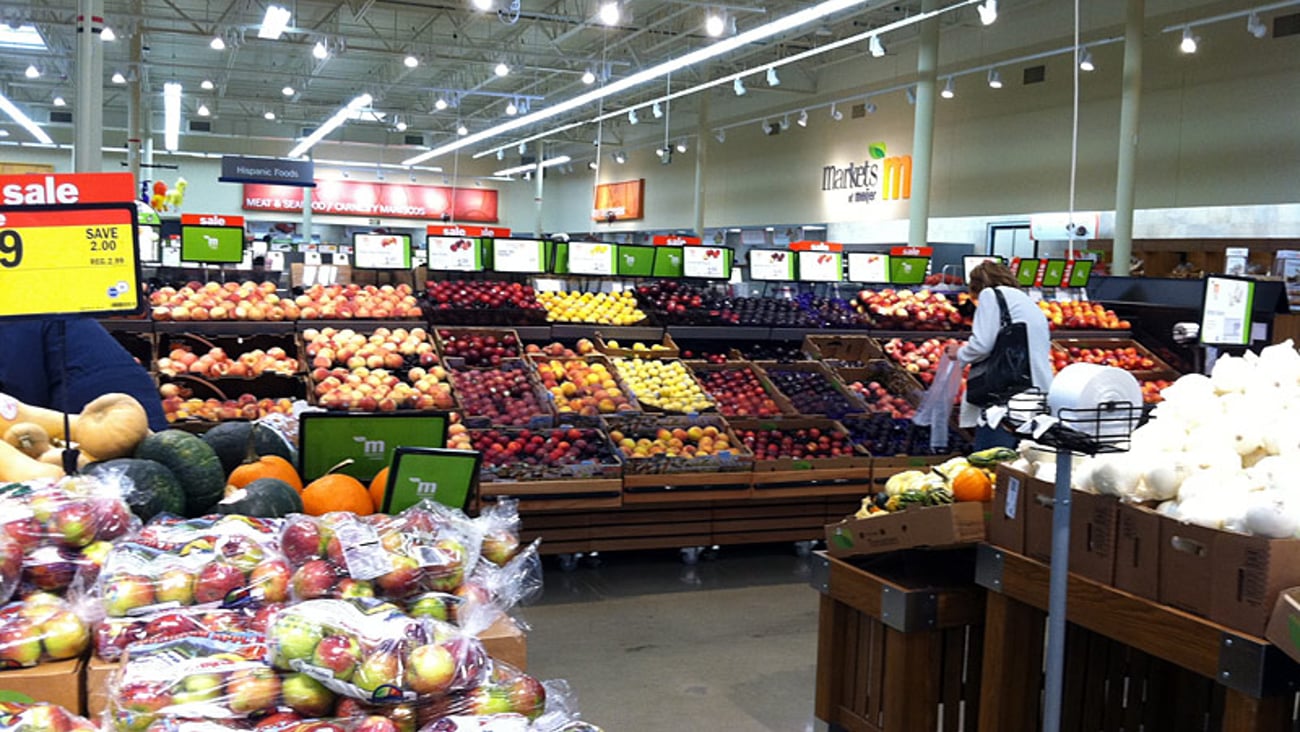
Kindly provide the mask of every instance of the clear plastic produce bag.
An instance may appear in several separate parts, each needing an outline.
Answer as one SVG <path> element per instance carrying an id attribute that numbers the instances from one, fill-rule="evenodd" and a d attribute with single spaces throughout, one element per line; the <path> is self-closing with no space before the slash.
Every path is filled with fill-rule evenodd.
<path id="1" fill-rule="evenodd" d="M 93 638 L 95 655 L 102 660 L 117 661 L 134 645 L 160 642 L 164 640 L 190 636 L 232 632 L 244 632 L 264 635 L 272 615 L 284 606 L 280 604 L 264 604 L 257 606 L 249 605 L 237 608 L 205 606 L 180 607 L 124 617 L 108 617 L 94 624 Z"/>
<path id="2" fill-rule="evenodd" d="M 930 446 L 939 451 L 948 447 L 948 426 L 951 418 L 952 408 L 961 388 L 963 375 L 963 366 L 958 360 L 949 356 L 945 350 L 936 370 L 933 382 L 924 395 L 913 419 L 914 424 L 931 427 Z"/>
<path id="3" fill-rule="evenodd" d="M 30 667 L 45 662 L 78 658 L 90 644 L 90 626 L 72 604 L 50 593 L 33 593 L 23 600 L 10 603 L 0 609 L 0 669 Z"/>
<path id="4" fill-rule="evenodd" d="M 0 702 L 0 732 L 31 732 L 36 730 L 54 732 L 98 732 L 98 727 L 90 721 L 59 706 L 46 703 L 34 703 Z"/>

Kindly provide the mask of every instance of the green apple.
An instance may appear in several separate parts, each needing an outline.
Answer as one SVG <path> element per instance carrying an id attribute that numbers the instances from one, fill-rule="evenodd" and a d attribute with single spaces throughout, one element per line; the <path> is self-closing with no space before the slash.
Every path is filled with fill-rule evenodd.
<path id="1" fill-rule="evenodd" d="M 45 652 L 51 658 L 57 660 L 70 659 L 78 656 L 88 647 L 90 638 L 89 629 L 76 614 L 68 610 L 59 610 L 41 625 L 41 634 Z"/>
<path id="2" fill-rule="evenodd" d="M 284 703 L 296 712 L 306 717 L 327 717 L 334 707 L 334 694 L 316 680 L 302 673 L 294 673 L 284 679 L 281 686 L 281 692 Z"/>
<path id="3" fill-rule="evenodd" d="M 159 577 L 155 590 L 155 597 L 157 602 L 174 602 L 182 606 L 194 605 L 194 585 L 195 577 L 191 572 L 177 567 L 166 571 Z"/>
<path id="4" fill-rule="evenodd" d="M 321 627 L 297 615 L 289 614 L 276 620 L 271 630 L 271 640 L 277 652 L 276 657 L 277 664 L 289 671 L 293 668 L 286 663 L 298 659 L 306 660 L 311 658 L 317 645 L 324 637 Z"/>

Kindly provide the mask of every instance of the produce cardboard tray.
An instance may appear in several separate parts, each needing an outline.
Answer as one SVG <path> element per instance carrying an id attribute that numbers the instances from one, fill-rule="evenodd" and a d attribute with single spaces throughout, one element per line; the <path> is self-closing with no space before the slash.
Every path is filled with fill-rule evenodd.
<path id="1" fill-rule="evenodd" d="M 1100 348 L 1107 349 L 1134 348 L 1141 357 L 1151 359 L 1154 363 L 1153 368 L 1130 372 L 1138 379 L 1165 378 L 1157 375 L 1163 373 L 1170 373 L 1175 374 L 1175 379 L 1177 372 L 1171 366 L 1136 340 L 1128 338 L 1108 338 L 1100 337 L 1094 338 L 1076 338 L 1054 339 L 1051 342 L 1053 350 L 1065 351 L 1072 347 L 1084 349 Z"/>
<path id="2" fill-rule="evenodd" d="M 732 448 L 709 456 L 693 457 L 658 455 L 647 457 L 635 457 L 623 456 L 625 475 L 656 475 L 694 473 L 747 473 L 753 469 L 754 457 L 741 443 L 727 421 L 718 415 L 668 416 L 647 414 L 609 417 L 606 421 L 609 433 L 618 432 L 628 439 L 653 438 L 660 429 L 688 429 L 692 427 L 713 427 L 726 436 Z"/>
<path id="3" fill-rule="evenodd" d="M 525 346 L 516 330 L 509 328 L 442 327 L 436 327 L 431 329 L 437 351 L 441 358 L 448 362 L 448 367 L 452 366 L 450 359 L 456 358 L 446 356 L 446 340 L 443 335 L 443 331 L 449 331 L 454 337 L 493 336 L 499 339 L 508 335 L 514 338 L 514 349 L 522 356 Z M 459 368 L 492 368 L 489 366 L 468 366 L 460 359 Z"/>
<path id="4" fill-rule="evenodd" d="M 823 363 L 814 361 L 808 362 L 782 363 L 771 361 L 759 361 L 754 363 L 764 377 L 774 384 L 771 373 L 776 371 L 817 373 L 838 392 L 841 394 L 849 405 L 844 414 L 799 413 L 806 417 L 826 417 L 837 419 L 843 416 L 868 412 L 867 405 L 833 373 L 831 369 Z M 780 392 L 789 401 L 794 402 L 784 392 Z"/>
<path id="5" fill-rule="evenodd" d="M 679 358 L 681 350 L 669 333 L 665 332 L 659 344 L 666 348 L 658 350 L 636 350 L 619 345 L 618 347 L 611 347 L 600 331 L 596 331 L 594 340 L 597 351 L 609 357 L 635 358 L 672 359 Z"/>
<path id="6" fill-rule="evenodd" d="M 0 689 L 25 695 L 38 702 L 45 702 L 61 706 L 70 711 L 79 714 L 84 713 L 85 693 L 83 682 L 85 659 L 72 659 L 46 663 L 31 667 L 0 671 Z"/>
<path id="7" fill-rule="evenodd" d="M 687 365 L 696 377 L 696 381 L 703 386 L 702 374 L 721 371 L 748 370 L 756 377 L 766 393 L 775 403 L 782 416 L 794 416 L 799 414 L 787 397 L 778 390 L 771 382 L 767 375 L 750 362 L 745 361 L 716 364 L 703 361 L 685 361 Z M 754 418 L 758 415 L 727 414 L 720 401 L 715 398 L 714 402 L 719 404 L 719 411 L 729 418 Z"/>
<path id="8" fill-rule="evenodd" d="M 647 402 L 643 394 L 638 394 L 630 388 L 628 393 L 636 398 L 640 407 L 643 412 L 666 415 L 689 416 L 689 413 L 685 413 L 666 410 L 661 407 Z M 707 392 L 686 363 L 678 359 L 666 357 L 640 360 L 656 360 L 666 364 L 674 362 L 680 362 L 685 366 L 686 374 L 706 396 Z M 623 384 L 630 384 L 629 380 L 624 376 L 622 367 L 612 359 L 624 358 L 612 355 L 611 362 L 618 379 Z M 716 412 L 716 404 L 712 403 L 703 412 Z"/>
<path id="9" fill-rule="evenodd" d="M 771 472 L 791 472 L 798 471 L 806 474 L 810 471 L 842 469 L 866 469 L 868 483 L 870 478 L 871 458 L 865 450 L 850 441 L 848 441 L 854 455 L 822 458 L 800 459 L 791 458 L 761 459 L 754 455 L 754 470 L 756 474 Z M 849 434 L 843 424 L 835 420 L 820 418 L 799 417 L 776 420 L 746 420 L 734 419 L 730 421 L 733 430 L 778 430 L 787 431 L 811 428 Z"/>
<path id="10" fill-rule="evenodd" d="M 876 339 L 866 335 L 810 335 L 805 336 L 802 347 L 803 352 L 811 359 L 820 361 L 853 362 L 864 363 L 885 358 L 884 353 Z"/>
<path id="11" fill-rule="evenodd" d="M 506 359 L 497 369 L 508 372 L 521 371 L 525 374 L 541 412 L 530 416 L 525 424 L 502 425 L 489 416 L 470 414 L 466 405 L 461 412 L 463 423 L 469 428 L 482 428 L 494 426 L 524 427 L 532 429 L 540 429 L 552 427 L 555 423 L 555 417 L 551 395 L 542 387 L 529 363 L 523 359 Z M 473 378 L 470 374 L 486 370 L 459 366 L 453 363 L 462 359 L 446 359 L 447 365 L 451 367 L 449 375 L 453 390 L 458 395 L 457 402 L 464 402 L 459 396 L 462 392 L 461 385 L 465 379 Z"/>
<path id="12" fill-rule="evenodd" d="M 989 509 L 986 503 L 965 502 L 939 506 L 910 508 L 903 511 L 860 519 L 850 517 L 825 527 L 827 550 L 833 557 L 845 557 L 890 552 L 902 549 L 925 547 L 937 548 L 980 542 L 985 538 L 985 516 Z"/>
<path id="13" fill-rule="evenodd" d="M 187 333 L 164 333 L 157 334 L 157 349 L 151 364 L 151 369 L 158 373 L 158 360 L 168 356 L 172 350 L 179 346 L 186 346 L 200 357 L 214 347 L 223 349 L 232 360 L 237 360 L 240 356 L 255 350 L 267 351 L 273 348 L 282 348 L 290 358 L 297 359 L 297 368 L 290 375 L 300 375 L 306 373 L 308 364 L 302 342 L 296 333 L 290 332 L 278 334 L 268 333 L 249 335 L 218 335 Z M 276 372 L 268 372 L 275 375 L 281 375 Z M 227 376 L 223 378 L 242 378 Z"/>
<path id="14" fill-rule="evenodd" d="M 611 415 L 593 414 L 583 414 L 571 411 L 562 411 L 555 397 L 545 386 L 539 373 L 538 377 L 539 385 L 545 395 L 556 418 L 557 424 L 564 425 L 600 427 L 604 424 L 603 417 L 621 414 L 638 414 L 642 411 L 635 395 L 622 378 L 608 357 L 598 353 L 570 358 L 555 358 L 539 354 L 529 354 L 528 359 L 536 372 L 555 360 L 565 365 L 572 361 L 583 361 L 589 363 L 601 363 L 615 380 L 619 389 L 632 408 Z M 590 390 L 587 385 L 581 385 L 575 396 L 588 394 Z"/>
<path id="15" fill-rule="evenodd" d="M 619 480 L 623 474 L 623 463 L 618 450 L 609 440 L 607 433 L 595 428 L 594 438 L 601 441 L 601 459 L 560 465 L 531 465 L 521 461 L 498 466 L 491 466 L 485 456 L 480 469 L 480 484 L 486 486 L 490 483 L 531 484 L 554 482 L 579 484 L 604 479 Z M 523 428 L 495 428 L 506 437 L 517 437 Z M 476 435 L 486 430 L 471 428 L 468 432 L 473 440 Z M 484 495 L 493 495 L 489 488 Z"/>

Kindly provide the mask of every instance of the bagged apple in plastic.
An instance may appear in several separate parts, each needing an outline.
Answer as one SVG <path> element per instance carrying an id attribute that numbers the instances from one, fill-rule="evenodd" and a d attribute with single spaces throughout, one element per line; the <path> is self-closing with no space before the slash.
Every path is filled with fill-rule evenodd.
<path id="1" fill-rule="evenodd" d="M 273 664 L 279 670 L 301 672 L 318 680 L 334 693 L 375 704 L 397 704 L 436 697 L 478 686 L 489 663 L 481 643 L 447 623 L 405 615 L 396 605 L 368 598 L 308 600 L 286 608 L 274 616 L 266 634 Z"/>
<path id="2" fill-rule="evenodd" d="M 481 556 L 486 560 L 500 566 L 505 565 L 518 552 L 520 545 L 520 529 L 521 523 L 518 511 L 518 500 L 509 498 L 502 498 L 481 511 L 476 520 L 482 533 Z"/>
<path id="3" fill-rule="evenodd" d="M 0 533 L 0 603 L 8 602 L 17 588 L 23 567 L 23 552 L 20 544 L 6 533 Z"/>
<path id="4" fill-rule="evenodd" d="M 259 719 L 254 727 L 245 722 L 235 721 L 218 721 L 168 718 L 155 722 L 147 728 L 146 732 L 231 732 L 254 729 L 258 732 L 416 732 L 413 724 L 404 726 L 400 723 L 380 714 L 372 714 L 364 716 L 318 718 L 306 719 L 290 711 L 268 715 Z"/>
<path id="5" fill-rule="evenodd" d="M 204 606 L 181 607 L 126 617 L 107 617 L 94 624 L 94 654 L 102 660 L 116 661 L 135 643 L 153 643 L 185 636 L 229 632 L 265 633 L 270 617 L 283 606 L 279 604 L 267 604 L 256 607 L 250 606 L 235 608 Z"/>
<path id="6" fill-rule="evenodd" d="M 0 732 L 98 732 L 98 726 L 86 719 L 57 705 L 45 703 L 36 703 L 0 702 Z"/>
<path id="7" fill-rule="evenodd" d="M 0 668 L 17 668 L 34 666 L 43 662 L 63 660 L 79 657 L 90 644 L 90 627 L 70 603 L 50 593 L 33 593 L 22 600 L 9 603 L 0 609 Z"/>

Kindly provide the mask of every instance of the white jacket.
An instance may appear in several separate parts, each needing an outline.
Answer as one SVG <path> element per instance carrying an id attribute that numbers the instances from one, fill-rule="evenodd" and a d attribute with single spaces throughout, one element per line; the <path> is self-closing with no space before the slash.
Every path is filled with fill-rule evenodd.
<path id="1" fill-rule="evenodd" d="M 1003 286 L 997 288 L 1005 298 L 1012 322 L 1025 322 L 1027 329 L 1031 375 L 1034 386 L 1045 394 L 1050 390 L 1053 374 L 1050 352 L 1051 342 L 1048 321 L 1038 306 L 1023 292 L 1016 288 Z M 958 359 L 964 364 L 978 363 L 990 356 L 1001 327 L 1001 315 L 996 295 L 986 289 L 979 298 L 973 321 L 971 338 L 958 350 Z M 963 396 L 960 419 L 961 427 L 975 427 L 980 423 L 982 409 L 966 402 Z"/>

